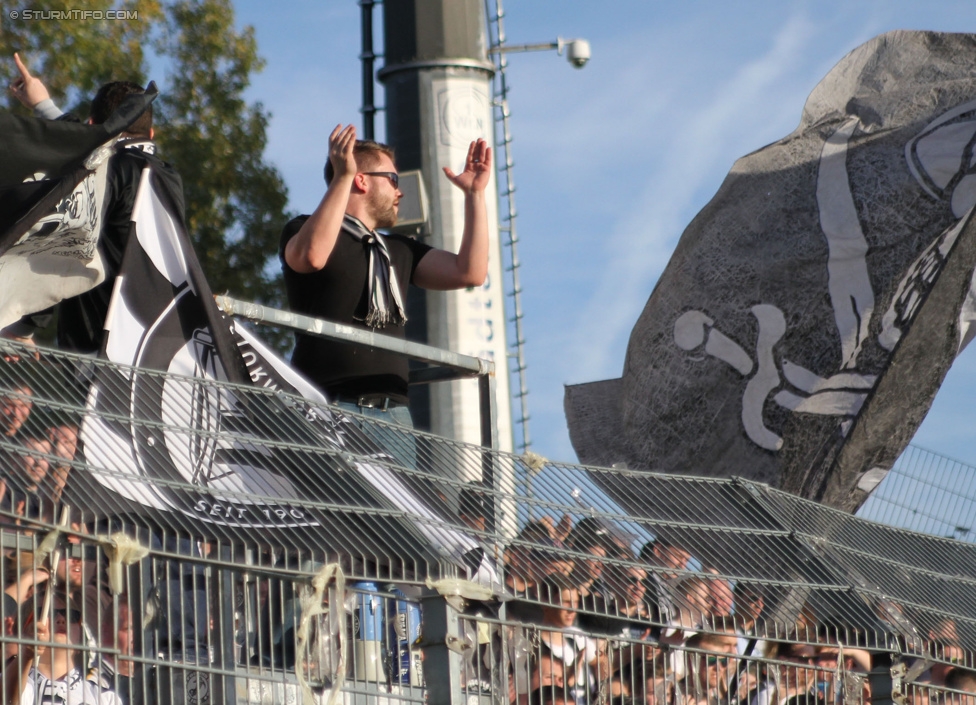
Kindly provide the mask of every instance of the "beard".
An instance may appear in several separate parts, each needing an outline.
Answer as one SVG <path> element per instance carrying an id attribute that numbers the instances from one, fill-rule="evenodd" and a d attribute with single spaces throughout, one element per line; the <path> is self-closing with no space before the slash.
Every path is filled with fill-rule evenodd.
<path id="1" fill-rule="evenodd" d="M 397 223 L 397 210 L 392 199 L 388 200 L 384 199 L 379 193 L 371 192 L 367 204 L 367 212 L 374 222 L 374 229 L 391 228 Z"/>

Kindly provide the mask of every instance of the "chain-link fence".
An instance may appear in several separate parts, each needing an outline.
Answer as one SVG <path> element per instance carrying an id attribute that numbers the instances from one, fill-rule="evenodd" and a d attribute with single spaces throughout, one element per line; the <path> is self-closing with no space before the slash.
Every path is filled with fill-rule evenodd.
<path id="1" fill-rule="evenodd" d="M 920 532 L 953 538 L 968 542 L 976 542 L 976 467 L 916 446 L 909 446 L 858 512 L 858 516 L 871 520 Z"/>
<path id="2" fill-rule="evenodd" d="M 0 537 L 2 541 L 4 702 L 249 703 L 417 701 L 435 703 L 668 703 L 905 702 L 966 701 L 976 644 L 976 546 L 871 523 L 754 483 L 642 474 L 620 469 L 584 468 L 467 445 L 349 414 L 279 391 L 121 367 L 51 351 L 9 347 L 0 368 Z M 627 514 L 607 500 L 581 502 L 594 475 L 629 491 L 643 511 Z"/>

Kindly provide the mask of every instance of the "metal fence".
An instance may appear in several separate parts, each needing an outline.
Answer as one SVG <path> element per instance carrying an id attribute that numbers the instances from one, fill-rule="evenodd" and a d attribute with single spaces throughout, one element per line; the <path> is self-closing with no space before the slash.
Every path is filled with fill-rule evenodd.
<path id="1" fill-rule="evenodd" d="M 976 546 L 874 524 L 756 484 L 573 466 L 472 446 L 362 418 L 280 392 L 121 367 L 52 351 L 9 347 L 0 366 L 0 522 L 5 703 L 60 702 L 87 691 L 90 702 L 161 703 L 423 702 L 428 703 L 693 703 L 876 702 L 969 701 L 965 679 L 976 651 Z M 641 499 L 642 513 L 625 513 L 605 500 L 583 502 L 596 476 L 600 486 L 616 483 Z"/>
<path id="2" fill-rule="evenodd" d="M 976 542 L 976 467 L 919 447 L 909 446 L 858 512 L 858 517 L 934 535 L 949 537 L 968 542 Z"/>

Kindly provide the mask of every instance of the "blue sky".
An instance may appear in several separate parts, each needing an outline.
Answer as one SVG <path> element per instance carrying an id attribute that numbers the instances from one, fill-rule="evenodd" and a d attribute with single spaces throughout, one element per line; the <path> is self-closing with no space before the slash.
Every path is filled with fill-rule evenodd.
<path id="1" fill-rule="evenodd" d="M 511 56 L 509 72 L 528 364 L 533 450 L 555 460 L 575 461 L 562 410 L 563 385 L 620 376 L 629 333 L 685 226 L 713 195 L 735 159 L 784 136 L 796 127 L 805 97 L 835 62 L 861 42 L 892 28 L 976 32 L 976 4 L 969 0 L 909 0 L 693 2 L 509 0 L 506 4 L 508 41 L 515 44 L 585 36 L 592 44 L 593 58 L 584 70 L 575 70 L 553 52 Z M 278 3 L 238 1 L 238 24 L 253 24 L 266 66 L 248 93 L 272 113 L 266 157 L 280 170 L 289 186 L 291 209 L 309 213 L 322 195 L 321 173 L 330 130 L 338 122 L 360 124 L 359 8 L 354 0 Z M 976 352 L 970 350 L 957 361 L 915 443 L 976 465 L 972 403 L 976 395 Z M 382 41 L 377 8 L 377 41 Z M 376 121 L 382 137 L 384 115 Z"/>

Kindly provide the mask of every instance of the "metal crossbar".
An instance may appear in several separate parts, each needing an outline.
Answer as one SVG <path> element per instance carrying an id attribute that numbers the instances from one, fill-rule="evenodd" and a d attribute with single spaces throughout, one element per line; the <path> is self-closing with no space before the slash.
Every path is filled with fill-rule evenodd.
<path id="1" fill-rule="evenodd" d="M 476 377 L 479 381 L 479 393 L 482 445 L 492 448 L 498 447 L 495 403 L 495 367 L 494 362 L 358 328 L 245 301 L 223 295 L 214 297 L 219 307 L 227 314 L 240 317 L 257 323 L 284 327 L 320 337 L 341 341 L 348 344 L 383 350 L 429 364 L 426 368 L 410 370 L 409 384 L 422 384 Z"/>

